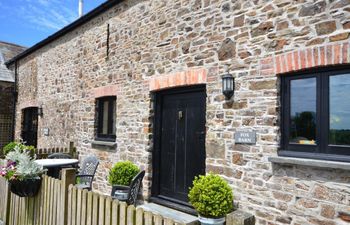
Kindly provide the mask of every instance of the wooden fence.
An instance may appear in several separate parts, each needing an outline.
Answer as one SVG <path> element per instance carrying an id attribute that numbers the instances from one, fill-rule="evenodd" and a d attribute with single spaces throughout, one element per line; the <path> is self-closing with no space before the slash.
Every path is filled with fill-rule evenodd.
<path id="1" fill-rule="evenodd" d="M 4 225 L 178 225 L 182 224 L 174 221 L 152 213 L 153 212 L 146 212 L 139 208 L 137 209 L 133 206 L 127 206 L 126 203 L 113 200 L 109 197 L 79 189 L 73 186 L 75 175 L 75 169 L 64 169 L 62 172 L 62 180 L 55 179 L 44 175 L 41 188 L 37 196 L 32 198 L 22 198 L 10 192 L 7 181 L 0 177 L 0 220 L 4 222 Z"/>
<path id="2" fill-rule="evenodd" d="M 0 199 L 4 202 L 8 201 L 8 204 L 0 204 L 0 211 L 3 216 L 0 218 L 4 223 L 4 225 L 66 225 L 68 186 L 74 182 L 75 173 L 74 169 L 62 170 L 62 180 L 55 179 L 44 175 L 41 188 L 37 196 L 30 198 L 22 198 L 10 192 L 6 181 L 2 177 L 0 183 L 0 187 L 5 186 L 8 191 L 4 193 L 0 193 Z"/>
<path id="3" fill-rule="evenodd" d="M 136 209 L 133 205 L 129 206 L 125 203 L 117 200 L 113 200 L 109 197 L 104 196 L 84 190 L 78 189 L 72 185 L 69 187 L 68 212 L 68 225 L 177 225 L 181 224 L 170 219 L 164 218 L 160 215 L 156 215 L 151 212 L 146 212 L 141 208 Z"/>
<path id="4" fill-rule="evenodd" d="M 37 159 L 40 159 L 47 158 L 48 155 L 55 153 L 65 153 L 70 155 L 74 158 L 78 158 L 76 148 L 74 145 L 74 142 L 70 142 L 69 147 L 61 147 L 45 148 L 41 148 L 36 150 Z"/>
<path id="5" fill-rule="evenodd" d="M 39 159 L 43 159 L 48 157 L 48 155 L 55 153 L 65 153 L 70 155 L 74 158 L 78 158 L 78 152 L 76 151 L 76 147 L 74 146 L 74 142 L 70 142 L 68 147 L 61 147 L 43 148 L 37 149 L 35 150 L 36 158 Z M 1 149 L 0 147 L 0 158 L 4 158 L 3 151 L 2 147 Z"/>
<path id="6" fill-rule="evenodd" d="M 4 224 L 6 224 L 8 211 L 10 199 L 9 196 L 9 187 L 8 183 L 5 179 L 1 177 L 0 180 L 0 220 L 4 222 Z"/>

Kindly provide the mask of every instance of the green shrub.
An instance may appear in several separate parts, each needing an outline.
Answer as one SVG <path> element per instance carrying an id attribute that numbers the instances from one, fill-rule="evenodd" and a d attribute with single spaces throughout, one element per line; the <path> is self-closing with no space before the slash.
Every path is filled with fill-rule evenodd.
<path id="1" fill-rule="evenodd" d="M 232 211 L 233 207 L 233 196 L 232 191 L 230 187 L 226 181 L 218 175 L 213 174 L 209 173 L 208 175 L 196 177 L 193 182 L 193 186 L 190 190 L 188 197 L 190 202 L 199 214 L 204 217 L 211 218 L 215 218 L 224 217 L 228 213 Z"/>
<path id="2" fill-rule="evenodd" d="M 5 146 L 3 148 L 3 154 L 6 155 L 10 152 L 15 150 L 15 147 L 18 145 L 21 151 L 22 152 L 27 151 L 31 154 L 29 155 L 34 155 L 35 151 L 36 150 L 34 146 L 28 146 L 22 143 L 18 142 L 11 142 L 9 143 Z"/>
<path id="3" fill-rule="evenodd" d="M 132 180 L 140 171 L 140 170 L 136 165 L 129 161 L 122 161 L 117 163 L 116 163 L 110 171 L 109 173 L 108 180 L 111 185 L 122 185 L 126 186 L 130 185 L 130 184 Z"/>

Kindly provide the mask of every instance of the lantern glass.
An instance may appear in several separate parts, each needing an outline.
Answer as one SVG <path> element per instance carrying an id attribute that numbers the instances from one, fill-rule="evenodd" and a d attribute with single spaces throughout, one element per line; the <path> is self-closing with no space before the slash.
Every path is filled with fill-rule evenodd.
<path id="1" fill-rule="evenodd" d="M 229 99 L 233 96 L 234 92 L 234 77 L 230 74 L 226 74 L 222 76 L 222 91 L 226 98 L 227 99 Z"/>

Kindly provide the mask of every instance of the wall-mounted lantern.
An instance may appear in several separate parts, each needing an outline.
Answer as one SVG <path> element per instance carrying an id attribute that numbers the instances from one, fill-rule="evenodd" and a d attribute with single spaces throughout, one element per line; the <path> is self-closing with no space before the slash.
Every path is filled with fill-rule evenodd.
<path id="1" fill-rule="evenodd" d="M 223 94 L 226 98 L 226 100 L 230 100 L 231 98 L 234 94 L 234 79 L 233 75 L 227 72 L 226 74 L 222 76 L 222 92 Z"/>

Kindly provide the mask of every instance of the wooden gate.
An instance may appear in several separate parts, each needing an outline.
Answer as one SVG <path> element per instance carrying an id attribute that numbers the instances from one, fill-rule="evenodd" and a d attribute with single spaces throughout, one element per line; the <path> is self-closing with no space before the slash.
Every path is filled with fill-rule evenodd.
<path id="1" fill-rule="evenodd" d="M 47 176 L 43 176 L 42 186 L 37 196 L 30 198 L 22 198 L 10 192 L 7 193 L 9 205 L 0 205 L 0 212 L 3 212 L 4 217 L 2 219 L 5 225 L 62 225 L 66 224 L 67 212 L 67 206 L 68 186 L 74 182 L 75 173 L 75 169 L 69 169 L 67 170 L 63 170 L 62 175 L 62 180 L 55 179 Z M 2 179 L 0 183 L 3 185 L 7 182 Z M 8 186 L 6 183 L 7 189 L 8 190 Z"/>

